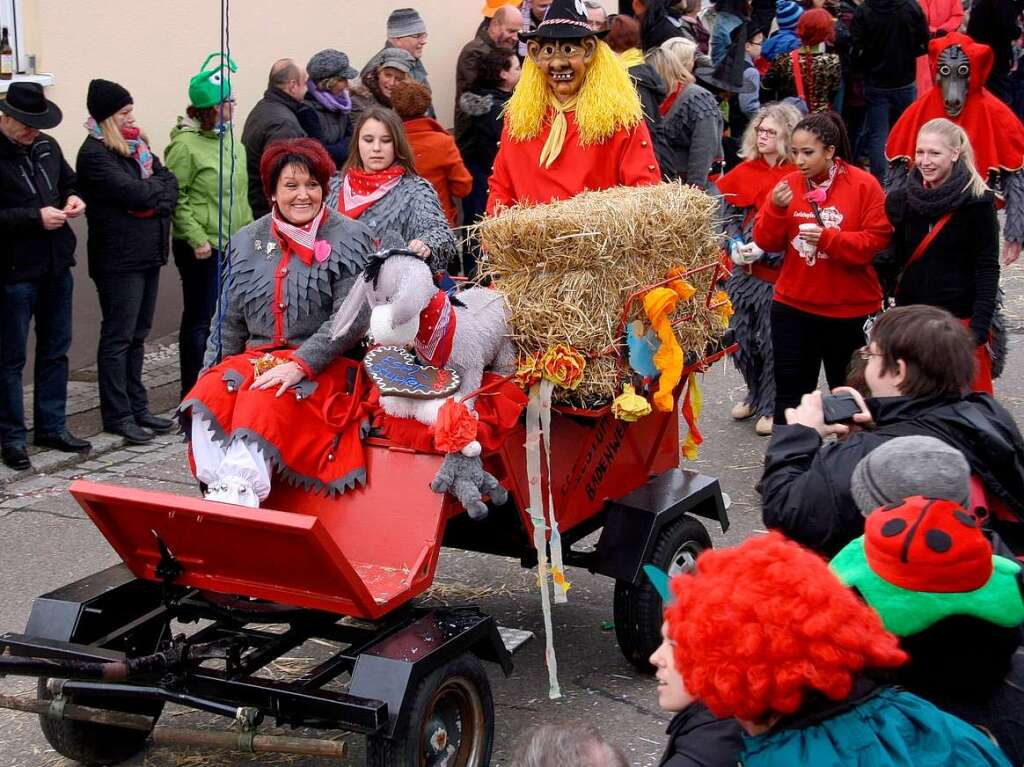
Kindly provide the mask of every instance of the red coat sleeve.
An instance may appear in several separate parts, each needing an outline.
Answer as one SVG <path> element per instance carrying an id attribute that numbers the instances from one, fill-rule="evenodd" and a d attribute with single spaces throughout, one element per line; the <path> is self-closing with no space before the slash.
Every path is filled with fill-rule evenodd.
<path id="1" fill-rule="evenodd" d="M 637 127 L 630 132 L 625 149 L 622 155 L 619 170 L 619 184 L 627 186 L 640 186 L 657 184 L 661 182 L 661 174 L 658 161 L 655 155 L 651 138 L 646 122 L 642 121 Z"/>
<path id="2" fill-rule="evenodd" d="M 786 252 L 790 239 L 788 232 L 790 219 L 788 208 L 779 208 L 769 199 L 761 208 L 755 220 L 753 231 L 753 239 L 757 246 L 767 253 Z"/>
<path id="3" fill-rule="evenodd" d="M 466 197 L 472 190 L 473 180 L 472 176 L 466 167 L 454 139 L 449 138 L 448 165 L 448 182 L 451 195 L 456 198 Z"/>
<path id="4" fill-rule="evenodd" d="M 493 215 L 497 209 L 514 205 L 516 201 L 511 174 L 509 170 L 506 149 L 509 144 L 507 129 L 503 128 L 498 152 L 494 162 L 488 184 L 489 193 L 486 211 L 487 215 Z"/>
<path id="5" fill-rule="evenodd" d="M 819 249 L 828 253 L 829 257 L 833 258 L 842 263 L 853 265 L 870 265 L 877 254 L 888 246 L 892 236 L 893 228 L 885 212 L 885 198 L 881 187 L 876 181 L 862 187 L 861 203 L 860 207 L 862 211 L 860 226 L 855 230 L 846 231 L 829 227 L 823 230 L 819 244 Z"/>

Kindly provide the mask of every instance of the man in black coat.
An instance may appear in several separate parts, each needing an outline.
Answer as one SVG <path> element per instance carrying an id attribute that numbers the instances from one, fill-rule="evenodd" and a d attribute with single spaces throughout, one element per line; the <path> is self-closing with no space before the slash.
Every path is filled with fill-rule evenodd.
<path id="1" fill-rule="evenodd" d="M 39 131 L 57 126 L 63 117 L 58 107 L 44 97 L 42 87 L 36 83 L 12 83 L 4 100 L 0 100 L 0 383 L 0 440 L 3 463 L 19 471 L 31 468 L 26 449 L 27 430 L 24 419 L 22 382 L 30 322 L 35 316 L 36 332 L 34 383 L 34 443 L 68 452 L 87 452 L 92 445 L 68 433 L 65 418 L 68 370 L 67 354 L 71 340 L 72 301 L 75 237 L 67 222 L 83 214 L 86 205 L 75 191 L 75 176 L 55 140 Z"/>
<path id="2" fill-rule="evenodd" d="M 270 206 L 263 190 L 260 171 L 260 162 L 266 146 L 276 140 L 307 137 L 321 139 L 319 119 L 314 109 L 303 102 L 307 92 L 308 75 L 305 69 L 290 59 L 281 59 L 273 65 L 269 75 L 268 86 L 262 99 L 255 104 L 246 119 L 243 129 L 241 140 L 246 149 L 249 192 L 249 200 L 254 219 L 258 219 L 270 212 Z"/>
<path id="3" fill-rule="evenodd" d="M 776 424 L 765 457 L 765 471 L 759 484 L 764 524 L 829 557 L 863 532 L 864 519 L 851 494 L 851 476 L 860 459 L 888 440 L 900 436 L 919 435 L 934 436 L 961 451 L 984 486 L 990 508 L 1002 509 L 1004 519 L 992 524 L 1009 544 L 1020 540 L 1024 508 L 1024 441 L 1012 417 L 991 395 L 968 392 L 974 369 L 974 340 L 965 327 L 944 309 L 916 304 L 887 311 L 873 324 L 870 344 L 859 351 L 865 365 L 864 377 L 872 397 L 865 401 L 851 389 L 863 408 L 854 419 L 854 426 L 824 424 L 821 392 L 806 394 L 797 408 L 786 410 L 786 425 Z M 824 436 L 839 435 L 839 441 L 823 445 Z"/>
<path id="4" fill-rule="evenodd" d="M 1021 10 L 1020 0 L 974 0 L 971 6 L 968 24 L 966 32 L 974 41 L 991 46 L 993 53 L 993 64 L 986 85 L 991 92 L 1007 104 L 1011 104 L 1011 88 L 1009 75 L 1014 63 L 1012 44 L 1021 36 L 1021 28 L 1018 23 Z"/>
<path id="5" fill-rule="evenodd" d="M 853 67 L 864 75 L 866 109 L 863 139 L 870 162 L 871 173 L 884 185 L 887 166 L 884 151 L 887 137 L 894 124 L 916 97 L 916 62 L 918 57 L 926 54 L 930 33 L 927 21 L 921 8 L 915 0 L 865 0 L 854 12 L 851 27 Z"/>

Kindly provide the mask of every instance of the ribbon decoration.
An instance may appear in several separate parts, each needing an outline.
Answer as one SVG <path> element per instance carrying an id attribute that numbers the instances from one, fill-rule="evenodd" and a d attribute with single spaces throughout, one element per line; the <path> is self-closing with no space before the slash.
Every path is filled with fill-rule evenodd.
<path id="1" fill-rule="evenodd" d="M 682 404 L 682 415 L 688 429 L 687 435 L 682 445 L 681 449 L 683 456 L 686 460 L 694 460 L 698 457 L 699 447 L 704 439 L 698 427 L 698 422 L 702 409 L 702 395 L 696 373 L 691 372 L 687 378 L 686 389 Z"/>
<path id="2" fill-rule="evenodd" d="M 542 387 L 547 388 L 548 404 L 548 420 L 550 411 L 550 393 L 552 385 L 548 380 L 531 384 L 526 419 L 526 442 L 525 446 L 530 505 L 528 510 L 533 526 L 534 540 L 538 561 L 538 578 L 540 587 L 545 635 L 545 657 L 549 680 L 549 698 L 560 699 L 561 694 L 557 676 L 557 664 L 553 642 L 553 624 L 551 610 L 551 597 L 548 590 L 548 567 L 546 533 L 548 529 L 545 519 L 541 471 L 541 435 L 544 418 L 542 414 Z"/>
<path id="3" fill-rule="evenodd" d="M 550 441 L 551 423 L 551 404 L 554 385 L 548 378 L 540 382 L 540 417 L 548 482 L 547 506 L 546 515 L 549 520 L 551 535 L 549 540 L 554 599 L 555 604 L 563 604 L 567 602 L 567 592 L 571 586 L 565 576 L 561 539 L 552 492 L 551 451 Z"/>

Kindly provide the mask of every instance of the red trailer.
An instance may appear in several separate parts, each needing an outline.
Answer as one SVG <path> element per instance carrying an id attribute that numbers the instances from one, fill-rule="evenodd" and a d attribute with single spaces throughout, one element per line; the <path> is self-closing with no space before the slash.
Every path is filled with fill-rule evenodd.
<path id="1" fill-rule="evenodd" d="M 509 491 L 509 501 L 480 522 L 469 520 L 455 500 L 429 489 L 443 456 L 413 452 L 372 434 L 367 443 L 367 485 L 328 500 L 280 482 L 260 510 L 192 498 L 79 481 L 70 490 L 124 563 L 36 599 L 25 633 L 0 635 L 0 672 L 40 676 L 39 699 L 22 705 L 40 713 L 44 733 L 58 752 L 89 764 L 112 764 L 130 757 L 151 737 L 160 742 L 173 736 L 153 728 L 165 702 L 175 702 L 235 718 L 265 751 L 292 746 L 255 735 L 255 727 L 266 716 L 282 724 L 353 730 L 370 736 L 370 765 L 488 765 L 491 751 L 493 703 L 480 658 L 511 668 L 508 647 L 493 619 L 473 609 L 424 609 L 415 600 L 431 585 L 442 545 L 518 558 L 528 568 L 537 562 L 529 507 L 522 423 L 497 452 L 486 456 L 486 467 Z M 614 616 L 617 639 L 626 658 L 640 669 L 660 641 L 661 599 L 641 574 L 647 562 L 673 573 L 686 569 L 711 541 L 698 516 L 729 525 L 718 480 L 679 468 L 678 414 L 656 412 L 632 424 L 613 418 L 610 406 L 594 411 L 555 406 L 552 416 L 551 486 L 566 563 L 615 578 Z M 271 681 L 258 674 L 270 662 L 314 637 L 339 648 L 315 668 L 288 682 Z M 691 362 L 686 371 L 702 369 L 731 350 L 726 340 Z M 171 621 L 203 626 L 189 637 L 169 637 Z M 574 548 L 574 544 L 601 529 L 595 547 Z M 331 686 L 348 675 L 343 692 Z"/>

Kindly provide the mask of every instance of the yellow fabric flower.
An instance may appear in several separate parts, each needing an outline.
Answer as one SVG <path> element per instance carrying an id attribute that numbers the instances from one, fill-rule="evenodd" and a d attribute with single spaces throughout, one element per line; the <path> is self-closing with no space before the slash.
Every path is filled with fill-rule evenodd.
<path id="1" fill-rule="evenodd" d="M 540 364 L 544 378 L 558 386 L 568 390 L 575 390 L 581 383 L 586 365 L 586 360 L 581 354 L 566 344 L 557 344 L 549 349 L 541 359 Z"/>
<path id="2" fill-rule="evenodd" d="M 612 410 L 614 417 L 626 422 L 634 422 L 650 414 L 652 410 L 650 403 L 641 395 L 636 394 L 633 384 L 626 383 L 623 388 L 623 392 L 613 401 Z"/>

